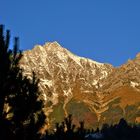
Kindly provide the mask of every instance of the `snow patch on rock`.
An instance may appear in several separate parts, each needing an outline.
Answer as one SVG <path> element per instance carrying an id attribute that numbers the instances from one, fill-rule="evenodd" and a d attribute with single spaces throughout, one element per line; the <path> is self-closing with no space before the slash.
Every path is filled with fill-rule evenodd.
<path id="1" fill-rule="evenodd" d="M 139 83 L 131 81 L 130 83 L 131 87 L 132 87 L 136 88 L 134 87 L 139 86 Z"/>
<path id="2" fill-rule="evenodd" d="M 43 85 L 47 85 L 49 87 L 53 86 L 52 85 L 52 80 L 44 79 L 41 78 L 40 81 Z"/>
<path id="3" fill-rule="evenodd" d="M 64 90 L 63 89 L 64 95 L 64 96 L 68 96 L 72 94 L 71 88 L 69 88 L 68 91 Z"/>

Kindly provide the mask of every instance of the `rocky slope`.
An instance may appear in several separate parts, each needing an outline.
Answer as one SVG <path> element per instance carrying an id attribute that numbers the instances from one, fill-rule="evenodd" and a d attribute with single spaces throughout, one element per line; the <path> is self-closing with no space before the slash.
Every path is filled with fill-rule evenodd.
<path id="1" fill-rule="evenodd" d="M 56 42 L 47 43 L 43 46 L 37 45 L 31 50 L 23 52 L 23 57 L 20 63 L 21 68 L 24 70 L 24 74 L 30 78 L 33 70 L 39 79 L 40 79 L 39 86 L 42 96 L 44 100 L 45 106 L 44 110 L 49 119 L 50 125 L 63 120 L 63 118 L 69 114 L 73 114 L 74 118 L 74 122 L 77 123 L 82 120 L 84 120 L 87 127 L 99 126 L 103 123 L 116 123 L 122 117 L 124 117 L 131 122 L 140 121 L 140 54 L 134 60 L 130 60 L 125 64 L 115 69 L 112 65 L 108 64 L 99 63 L 95 61 L 85 58 L 76 56 L 72 53 L 66 49 L 62 47 Z"/>

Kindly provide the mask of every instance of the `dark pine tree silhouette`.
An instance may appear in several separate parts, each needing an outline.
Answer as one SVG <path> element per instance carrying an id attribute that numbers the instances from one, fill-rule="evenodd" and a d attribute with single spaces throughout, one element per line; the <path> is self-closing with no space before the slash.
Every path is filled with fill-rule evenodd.
<path id="1" fill-rule="evenodd" d="M 30 81 L 27 77 L 23 76 L 23 71 L 19 67 L 19 62 L 23 54 L 19 51 L 18 46 L 18 38 L 15 38 L 14 45 L 13 49 L 9 49 L 10 33 L 9 29 L 6 31 L 6 35 L 4 35 L 4 29 L 2 25 L 0 27 L 0 140 L 14 139 L 21 140 L 36 140 L 40 138 L 39 131 L 40 129 L 43 125 L 45 121 L 45 116 L 42 110 L 43 106 L 43 102 L 39 99 L 38 80 L 37 81 L 34 72 L 31 80 Z"/>
<path id="2" fill-rule="evenodd" d="M 72 117 L 70 114 L 69 116 L 65 118 L 63 122 L 59 124 L 58 122 L 56 125 L 56 131 L 53 131 L 55 132 L 51 134 L 47 133 L 46 136 L 44 136 L 43 140 L 140 140 L 140 125 L 136 124 L 132 125 L 134 126 L 128 124 L 125 120 L 124 118 L 120 119 L 120 122 L 117 124 L 109 126 L 108 124 L 104 124 L 101 129 L 97 128 L 97 130 L 88 130 L 84 128 L 84 122 L 80 122 L 80 126 L 78 129 L 72 122 Z"/>

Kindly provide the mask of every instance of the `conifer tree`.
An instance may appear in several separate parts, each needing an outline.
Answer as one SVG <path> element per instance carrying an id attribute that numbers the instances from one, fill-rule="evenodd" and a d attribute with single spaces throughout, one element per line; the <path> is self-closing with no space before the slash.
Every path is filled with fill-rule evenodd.
<path id="1" fill-rule="evenodd" d="M 40 129 L 43 125 L 45 121 L 45 116 L 42 110 L 43 106 L 43 103 L 39 98 L 38 79 L 37 81 L 35 75 L 33 72 L 32 80 L 29 80 L 28 77 L 23 76 L 23 72 L 21 68 L 19 67 L 19 63 L 22 56 L 22 54 L 20 50 L 19 52 L 18 45 L 18 38 L 15 38 L 14 45 L 13 49 L 9 49 L 10 36 L 10 32 L 8 29 L 6 32 L 6 36 L 4 32 L 4 28 L 1 24 L 0 29 L 0 140 L 12 139 L 23 140 L 28 140 L 30 139 L 35 140 L 39 139 L 39 133 L 38 133 Z"/>

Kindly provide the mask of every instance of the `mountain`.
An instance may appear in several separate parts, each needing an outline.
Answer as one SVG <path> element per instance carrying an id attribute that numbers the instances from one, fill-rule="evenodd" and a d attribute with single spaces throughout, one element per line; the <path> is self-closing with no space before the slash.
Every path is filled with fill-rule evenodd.
<path id="1" fill-rule="evenodd" d="M 73 119 L 74 123 L 78 124 L 78 122 L 84 120 L 86 127 L 90 128 L 100 126 L 104 123 L 114 124 L 118 122 L 120 118 L 124 117 L 127 120 L 131 122 L 140 122 L 140 54 L 138 54 L 134 60 L 130 60 L 125 64 L 119 67 L 114 67 L 109 64 L 99 63 L 90 59 L 82 57 L 77 56 L 66 49 L 62 47 L 56 42 L 49 42 L 43 46 L 37 45 L 31 50 L 23 52 L 23 56 L 20 62 L 20 66 L 23 70 L 24 75 L 28 76 L 30 79 L 33 71 L 36 73 L 37 77 L 40 81 L 39 84 L 39 88 L 41 92 L 41 97 L 43 98 L 45 106 L 44 110 L 46 115 L 48 116 L 48 126 L 52 127 L 55 122 L 59 122 L 63 120 L 63 118 L 69 114 L 73 114 Z"/>

